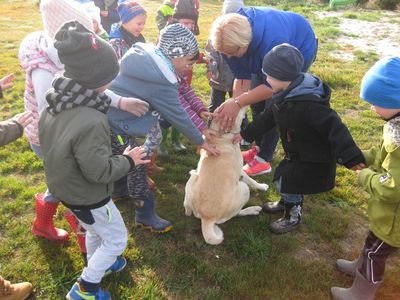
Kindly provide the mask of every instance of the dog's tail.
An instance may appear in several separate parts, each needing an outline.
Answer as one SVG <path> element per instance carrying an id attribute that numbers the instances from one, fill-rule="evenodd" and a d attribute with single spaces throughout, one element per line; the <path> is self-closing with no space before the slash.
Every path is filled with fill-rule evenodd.
<path id="1" fill-rule="evenodd" d="M 215 221 L 205 220 L 207 219 L 201 219 L 202 229 L 203 236 L 207 244 L 216 245 L 220 244 L 223 240 L 223 233 L 221 229 L 216 225 Z"/>

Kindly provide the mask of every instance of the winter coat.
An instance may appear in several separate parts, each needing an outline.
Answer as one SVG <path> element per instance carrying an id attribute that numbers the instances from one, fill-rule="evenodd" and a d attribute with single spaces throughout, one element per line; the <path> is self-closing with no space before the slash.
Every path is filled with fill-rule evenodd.
<path id="1" fill-rule="evenodd" d="M 131 160 L 121 155 L 112 155 L 109 123 L 105 114 L 93 108 L 84 106 L 80 106 L 65 110 L 53 116 L 47 109 L 41 116 L 39 130 L 42 152 L 44 157 L 46 178 L 47 185 L 52 195 L 63 202 L 69 208 L 90 207 L 95 207 L 110 197 L 113 189 L 113 182 L 127 174 L 131 169 Z"/>
<path id="2" fill-rule="evenodd" d="M 0 122 L 0 146 L 3 146 L 17 139 L 22 136 L 23 132 L 23 128 L 17 121 L 13 119 L 11 119 L 4 121 Z"/>
<path id="3" fill-rule="evenodd" d="M 363 152 L 365 156 L 367 165 L 374 169 L 366 168 L 361 171 L 358 178 L 359 182 L 366 190 L 370 194 L 370 198 L 368 202 L 368 213 L 370 230 L 380 239 L 391 246 L 400 248 L 400 116 L 399 116 L 385 123 L 383 131 L 383 139 L 379 147 L 375 147 L 368 151 Z"/>
<path id="4" fill-rule="evenodd" d="M 117 9 L 118 0 L 94 0 L 94 2 L 95 6 L 99 7 L 100 11 L 107 11 L 109 16 L 105 17 L 101 16 L 101 24 L 102 26 L 106 31 L 108 33 L 110 32 L 112 24 L 119 22 L 120 18 Z"/>
<path id="5" fill-rule="evenodd" d="M 228 92 L 232 91 L 233 86 L 234 76 L 222 54 L 216 51 L 212 46 L 210 39 L 207 43 L 205 50 L 209 58 L 209 62 L 207 67 L 207 71 L 211 73 L 211 78 L 209 79 L 209 83 L 211 87 L 219 91 Z"/>
<path id="6" fill-rule="evenodd" d="M 121 134 L 135 135 L 135 132 L 140 131 L 142 136 L 147 134 L 152 127 L 158 122 L 158 113 L 173 126 L 183 133 L 190 141 L 197 145 L 202 145 L 204 141 L 200 132 L 193 123 L 179 101 L 178 86 L 177 76 L 171 69 L 170 62 L 154 45 L 150 44 L 136 43 L 122 58 L 120 64 L 120 72 L 112 83 L 110 89 L 119 95 L 126 97 L 135 97 L 147 101 L 150 105 L 149 111 L 143 117 L 138 117 L 124 111 L 111 107 L 108 113 L 109 121 L 112 128 L 116 133 Z"/>
<path id="7" fill-rule="evenodd" d="M 286 90 L 274 95 L 270 101 L 274 101 L 272 107 L 266 110 L 241 133 L 245 140 L 251 142 L 260 137 L 267 131 L 277 125 L 285 154 L 285 158 L 281 161 L 274 174 L 275 181 L 282 177 L 281 192 L 292 194 L 313 194 L 327 191 L 335 187 L 336 162 L 349 168 L 365 161 L 362 153 L 353 140 L 348 130 L 335 111 L 331 109 L 329 104 L 330 96 L 330 88 L 318 78 L 306 73 L 299 76 Z"/>
<path id="8" fill-rule="evenodd" d="M 134 36 L 125 29 L 121 24 L 116 23 L 112 25 L 109 37 L 109 42 L 116 52 L 118 60 L 120 60 L 125 53 L 132 47 L 132 45 L 138 42 L 145 43 L 145 39 L 143 35 L 141 33 L 138 37 Z"/>
<path id="9" fill-rule="evenodd" d="M 160 31 L 168 24 L 171 24 L 172 22 L 174 10 L 174 4 L 173 4 L 168 1 L 164 1 L 164 3 L 158 8 L 156 18 L 156 22 L 157 26 Z"/>
<path id="10" fill-rule="evenodd" d="M 228 63 L 236 78 L 250 80 L 252 74 L 257 74 L 262 75 L 262 64 L 264 56 L 275 46 L 283 43 L 287 43 L 298 48 L 303 55 L 305 63 L 313 60 L 317 49 L 317 44 L 314 32 L 309 22 L 302 16 L 293 12 L 276 10 L 275 9 L 260 7 L 241 8 L 238 13 L 246 17 L 250 23 L 252 31 L 252 39 L 245 54 L 241 57 L 228 57 L 224 55 Z"/>
<path id="11" fill-rule="evenodd" d="M 26 80 L 24 96 L 25 111 L 32 111 L 32 122 L 26 126 L 25 131 L 26 136 L 29 143 L 39 146 L 40 145 L 39 138 L 39 131 L 38 127 L 39 119 L 39 115 L 37 98 L 32 81 L 32 72 L 36 69 L 42 69 L 48 71 L 54 76 L 60 74 L 64 71 L 63 65 L 58 61 L 58 57 L 50 57 L 49 54 L 51 49 L 55 50 L 50 39 L 46 37 L 45 33 L 41 31 L 34 32 L 25 37 L 21 43 L 19 50 L 19 58 L 21 66 L 25 71 Z"/>

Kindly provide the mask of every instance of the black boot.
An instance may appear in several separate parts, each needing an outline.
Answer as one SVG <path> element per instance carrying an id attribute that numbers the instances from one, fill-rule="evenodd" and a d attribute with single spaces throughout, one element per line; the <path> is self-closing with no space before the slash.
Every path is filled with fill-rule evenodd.
<path id="1" fill-rule="evenodd" d="M 264 212 L 269 213 L 273 213 L 271 214 L 282 212 L 284 211 L 284 203 L 282 199 L 280 201 L 272 202 L 267 202 L 263 204 L 262 209 Z"/>
<path id="2" fill-rule="evenodd" d="M 283 234 L 291 231 L 295 229 L 301 222 L 301 218 L 302 202 L 296 203 L 288 203 L 284 202 L 284 213 L 283 217 L 274 222 L 269 225 L 269 229 L 272 233 L 279 234 Z"/>

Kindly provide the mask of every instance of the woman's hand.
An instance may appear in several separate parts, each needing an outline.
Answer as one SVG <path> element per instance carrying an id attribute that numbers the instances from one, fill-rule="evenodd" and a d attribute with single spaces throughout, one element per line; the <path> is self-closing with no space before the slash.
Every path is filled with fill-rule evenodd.
<path id="1" fill-rule="evenodd" d="M 217 119 L 220 124 L 222 130 L 227 132 L 231 131 L 234 125 L 237 116 L 239 112 L 240 108 L 234 101 L 234 98 L 230 98 L 220 105 L 216 110 L 217 115 Z"/>
<path id="2" fill-rule="evenodd" d="M 205 143 L 199 146 L 201 148 L 205 150 L 206 150 L 206 152 L 212 155 L 217 156 L 221 153 L 219 151 L 216 146 L 216 145 L 205 142 Z"/>

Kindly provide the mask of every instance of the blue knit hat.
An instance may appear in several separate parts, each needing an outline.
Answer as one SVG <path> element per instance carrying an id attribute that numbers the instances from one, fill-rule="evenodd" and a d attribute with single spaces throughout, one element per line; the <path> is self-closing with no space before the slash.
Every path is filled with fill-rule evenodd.
<path id="1" fill-rule="evenodd" d="M 379 60 L 364 76 L 362 80 L 360 93 L 360 97 L 371 104 L 382 108 L 393 109 L 400 109 L 400 57 L 392 57 Z"/>
<path id="2" fill-rule="evenodd" d="M 129 0 L 122 0 L 118 1 L 118 13 L 123 24 L 127 23 L 135 17 L 141 14 L 145 14 L 147 12 L 146 11 L 138 2 Z"/>

